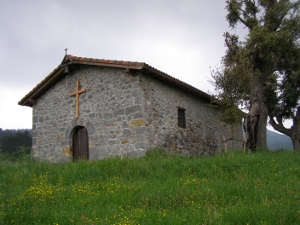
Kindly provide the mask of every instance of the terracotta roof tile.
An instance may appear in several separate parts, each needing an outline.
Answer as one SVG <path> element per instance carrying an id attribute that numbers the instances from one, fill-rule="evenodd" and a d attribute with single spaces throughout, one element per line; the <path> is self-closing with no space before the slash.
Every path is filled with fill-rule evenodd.
<path id="1" fill-rule="evenodd" d="M 129 65 L 135 66 L 137 63 L 138 62 L 129 62 Z"/>

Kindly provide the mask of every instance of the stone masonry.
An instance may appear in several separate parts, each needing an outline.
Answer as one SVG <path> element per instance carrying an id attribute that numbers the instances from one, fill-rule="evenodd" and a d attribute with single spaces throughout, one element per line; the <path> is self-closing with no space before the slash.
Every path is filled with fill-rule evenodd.
<path id="1" fill-rule="evenodd" d="M 42 96 L 38 100 L 38 104 L 33 107 L 33 154 L 35 158 L 53 162 L 67 161 L 72 159 L 71 147 L 72 135 L 72 130 L 79 125 L 87 127 L 89 139 L 89 151 L 90 159 L 100 159 L 112 156 L 118 156 L 143 155 L 148 146 L 148 140 L 146 134 L 143 130 L 145 126 L 144 111 L 141 101 L 141 97 L 136 94 L 140 92 L 139 82 L 138 77 L 131 76 L 126 74 L 124 69 L 104 68 L 83 66 L 72 75 L 67 76 L 57 83 Z M 68 95 L 75 89 L 76 80 L 80 80 L 81 87 L 86 88 L 86 92 L 80 95 L 80 116 L 77 120 L 75 117 L 75 98 Z"/>
<path id="2" fill-rule="evenodd" d="M 140 74 L 140 81 L 141 91 L 144 97 L 146 115 L 148 115 L 147 120 L 147 134 L 152 147 L 160 147 L 171 152 L 181 153 L 188 156 L 197 155 L 207 155 L 221 153 L 223 146 L 223 136 L 228 140 L 234 134 L 237 140 L 242 140 L 242 132 L 239 126 L 232 128 L 220 120 L 217 108 L 211 106 L 209 102 L 204 101 L 196 97 L 171 86 L 165 84 L 142 74 Z M 178 127 L 177 122 L 178 117 L 177 112 L 178 108 L 183 108 L 186 112 L 186 128 L 182 128 Z M 228 146 L 232 148 L 241 148 L 241 143 L 237 141 L 230 141 Z"/>
<path id="3" fill-rule="evenodd" d="M 220 153 L 223 147 L 223 135 L 227 139 L 233 136 L 237 139 L 242 140 L 242 132 L 240 127 L 231 128 L 226 124 L 220 121 L 218 109 L 210 106 L 209 102 L 159 80 L 140 71 L 131 75 L 126 69 L 122 68 L 81 65 L 76 70 L 64 76 L 43 93 L 37 100 L 37 104 L 33 105 L 33 147 L 32 155 L 39 160 L 53 162 L 63 162 L 72 161 L 72 136 L 74 129 L 78 126 L 84 126 L 88 132 L 89 159 L 93 160 L 116 156 L 124 157 L 137 156 L 143 156 L 148 149 L 156 147 L 162 148 L 170 152 L 177 152 L 188 156 L 195 155 L 206 155 Z M 75 97 L 70 97 L 70 93 L 75 90 L 76 81 L 80 81 L 80 88 L 85 88 L 86 92 L 79 95 L 79 118 L 75 118 Z M 178 108 L 184 109 L 186 118 L 186 128 L 178 128 Z M 240 148 L 242 143 L 230 140 L 228 147 Z"/>

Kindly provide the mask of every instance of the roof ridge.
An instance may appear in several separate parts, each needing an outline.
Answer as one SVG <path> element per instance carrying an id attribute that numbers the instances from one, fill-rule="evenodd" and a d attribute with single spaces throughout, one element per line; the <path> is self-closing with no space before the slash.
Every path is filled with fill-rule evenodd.
<path id="1" fill-rule="evenodd" d="M 76 56 L 69 54 L 68 53 L 68 57 L 73 60 L 76 61 L 93 61 L 102 63 L 117 64 L 125 64 L 135 65 L 137 64 L 142 65 L 146 65 L 150 66 L 147 63 L 138 61 L 125 60 L 111 59 L 104 59 L 94 58 L 82 57 Z"/>

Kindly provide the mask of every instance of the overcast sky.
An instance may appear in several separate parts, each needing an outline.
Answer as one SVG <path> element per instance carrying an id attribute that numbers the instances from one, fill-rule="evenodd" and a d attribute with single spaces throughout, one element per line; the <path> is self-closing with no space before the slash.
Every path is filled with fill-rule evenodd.
<path id="1" fill-rule="evenodd" d="M 223 33 L 227 31 L 234 32 L 228 26 L 226 19 L 225 0 L 85 0 L 53 0 L 49 1 L 35 0 L 0 0 L 1 4 L 0 13 L 0 91 L 0 129 L 31 128 L 32 124 L 32 108 L 19 106 L 18 101 L 23 97 L 57 66 L 59 65 L 65 53 L 63 49 L 68 48 L 68 53 L 74 56 L 134 61 L 144 62 L 205 92 L 212 92 L 213 88 L 209 82 L 210 76 L 210 68 L 214 68 L 220 64 L 221 58 L 225 52 Z"/>

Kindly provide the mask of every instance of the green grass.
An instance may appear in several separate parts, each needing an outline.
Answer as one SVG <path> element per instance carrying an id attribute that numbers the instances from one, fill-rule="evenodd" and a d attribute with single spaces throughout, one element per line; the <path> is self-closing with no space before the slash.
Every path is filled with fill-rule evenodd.
<path id="1" fill-rule="evenodd" d="M 158 224 L 169 225 L 184 224 L 254 224 L 300 224 L 300 152 L 287 151 L 273 152 L 260 152 L 253 154 L 234 153 L 222 154 L 217 156 L 188 158 L 175 155 L 171 155 L 158 151 L 153 151 L 143 158 L 135 159 L 108 159 L 100 161 L 62 164 L 36 163 L 27 158 L 13 162 L 6 160 L 0 161 L 0 224 L 104 224 L 126 225 L 135 224 L 149 225 Z"/>

